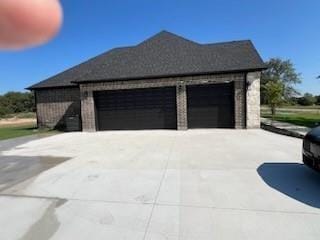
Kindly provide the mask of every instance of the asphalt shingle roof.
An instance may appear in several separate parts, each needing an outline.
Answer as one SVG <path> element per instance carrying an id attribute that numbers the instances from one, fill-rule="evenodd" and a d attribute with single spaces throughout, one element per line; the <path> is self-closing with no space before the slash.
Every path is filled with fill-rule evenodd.
<path id="1" fill-rule="evenodd" d="M 175 76 L 194 75 L 227 72 L 234 72 L 265 69 L 265 65 L 255 48 L 250 40 L 227 42 L 223 43 L 205 44 L 200 44 L 193 42 L 171 33 L 164 31 L 133 47 L 116 48 L 109 51 L 85 62 L 28 88 L 32 89 L 56 87 L 75 86 L 79 83 L 85 82 L 125 80 Z"/>

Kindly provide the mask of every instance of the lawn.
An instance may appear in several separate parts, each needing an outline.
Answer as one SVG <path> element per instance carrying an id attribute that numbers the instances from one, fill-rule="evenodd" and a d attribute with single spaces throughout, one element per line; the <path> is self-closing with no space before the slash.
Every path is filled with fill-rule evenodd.
<path id="1" fill-rule="evenodd" d="M 310 108 L 312 107 L 302 107 L 300 106 L 294 107 L 290 106 L 292 107 L 284 107 L 277 109 L 277 112 L 274 118 L 274 120 L 291 123 L 292 124 L 304 126 L 312 128 L 320 124 L 320 112 L 318 107 Z M 271 114 L 269 109 L 265 107 L 262 107 L 261 114 L 262 117 L 268 118 L 272 118 Z"/>
<path id="2" fill-rule="evenodd" d="M 41 130 L 38 130 L 34 124 L 29 124 L 28 125 L 24 125 L 4 126 L 0 126 L 0 140 L 2 140 L 19 137 L 24 136 L 32 135 L 37 134 L 53 134 L 57 132 L 55 131 L 45 129 Z"/>

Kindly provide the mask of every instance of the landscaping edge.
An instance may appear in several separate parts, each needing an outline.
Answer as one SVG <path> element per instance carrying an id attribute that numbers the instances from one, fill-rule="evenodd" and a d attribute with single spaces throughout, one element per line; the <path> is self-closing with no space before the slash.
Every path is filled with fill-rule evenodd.
<path id="1" fill-rule="evenodd" d="M 283 135 L 297 138 L 302 139 L 304 138 L 304 135 L 297 132 L 291 131 L 286 129 L 278 128 L 274 126 L 263 123 L 261 123 L 261 129 L 275 133 Z"/>

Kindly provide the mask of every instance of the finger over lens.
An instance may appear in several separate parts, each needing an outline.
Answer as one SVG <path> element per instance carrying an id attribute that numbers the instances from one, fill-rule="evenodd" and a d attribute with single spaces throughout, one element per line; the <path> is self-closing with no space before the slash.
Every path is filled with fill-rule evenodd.
<path id="1" fill-rule="evenodd" d="M 0 0 L 0 48 L 5 49 L 18 49 L 32 46 L 44 43 L 48 41 L 53 37 L 54 37 L 60 28 L 62 20 L 62 10 L 58 0 Z"/>

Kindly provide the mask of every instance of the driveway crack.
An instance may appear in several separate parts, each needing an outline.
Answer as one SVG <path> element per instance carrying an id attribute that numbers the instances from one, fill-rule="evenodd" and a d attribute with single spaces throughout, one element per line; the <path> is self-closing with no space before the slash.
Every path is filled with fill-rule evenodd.
<path id="1" fill-rule="evenodd" d="M 153 215 L 154 210 L 157 205 L 157 201 L 160 193 L 161 188 L 167 172 L 170 159 L 172 155 L 173 151 L 176 141 L 177 136 L 176 135 L 173 139 L 172 144 L 171 144 L 167 159 L 166 158 L 166 162 L 163 173 L 161 177 L 160 183 L 156 194 L 155 200 L 152 206 L 151 212 L 147 223 L 146 230 L 144 234 L 143 240 L 145 240 L 147 236 L 147 235 L 150 225 Z"/>

